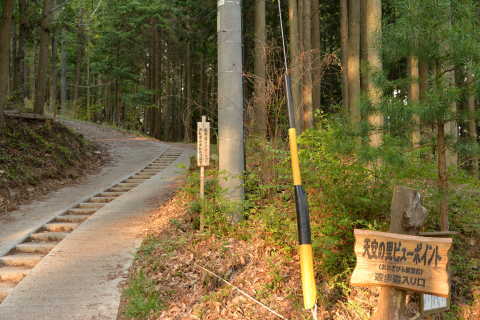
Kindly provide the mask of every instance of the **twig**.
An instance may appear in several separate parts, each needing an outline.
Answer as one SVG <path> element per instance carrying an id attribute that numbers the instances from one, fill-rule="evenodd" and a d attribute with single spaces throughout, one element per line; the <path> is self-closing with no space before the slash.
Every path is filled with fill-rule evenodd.
<path id="1" fill-rule="evenodd" d="M 244 291 L 234 285 L 226 280 L 217 275 L 213 272 L 195 263 L 194 265 L 201 269 L 205 271 L 216 278 L 222 281 L 233 288 L 239 292 L 243 295 L 262 307 L 281 319 L 287 320 L 288 319 L 278 313 L 277 312 L 266 305 L 257 300 Z"/>

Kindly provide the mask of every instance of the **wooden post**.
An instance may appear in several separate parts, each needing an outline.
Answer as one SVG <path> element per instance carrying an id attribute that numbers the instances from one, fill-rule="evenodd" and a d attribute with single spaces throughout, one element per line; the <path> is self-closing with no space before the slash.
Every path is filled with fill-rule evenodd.
<path id="1" fill-rule="evenodd" d="M 202 116 L 202 121 L 197 123 L 197 163 L 200 168 L 200 200 L 201 204 L 200 221 L 200 231 L 203 231 L 205 224 L 205 211 L 206 207 L 205 194 L 205 167 L 209 165 L 210 159 L 210 123 L 206 121 L 206 116 Z"/>
<path id="2" fill-rule="evenodd" d="M 415 190 L 397 185 L 394 190 L 391 208 L 391 219 L 389 231 L 393 233 L 416 235 L 425 222 L 427 215 L 427 210 L 421 204 L 421 196 L 419 192 Z M 406 319 L 405 310 L 406 291 L 390 287 L 382 287 L 380 293 L 377 309 L 372 319 L 375 320 L 402 320 Z"/>
<path id="3" fill-rule="evenodd" d="M 205 189 L 205 167 L 201 165 L 200 170 L 200 198 L 201 204 L 200 223 L 200 231 L 203 232 L 205 224 L 205 204 L 206 206 L 205 199 L 205 193 L 204 195 Z"/>

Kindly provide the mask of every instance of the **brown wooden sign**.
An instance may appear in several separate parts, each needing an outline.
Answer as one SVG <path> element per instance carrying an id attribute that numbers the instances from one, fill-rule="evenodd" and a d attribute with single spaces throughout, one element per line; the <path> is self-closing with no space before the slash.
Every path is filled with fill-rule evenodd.
<path id="1" fill-rule="evenodd" d="M 210 160 L 210 123 L 206 121 L 206 116 L 202 116 L 202 122 L 197 122 L 197 166 L 202 167 L 209 166 Z"/>
<path id="2" fill-rule="evenodd" d="M 355 251 L 357 263 L 351 279 L 351 284 L 355 286 L 390 286 L 415 291 L 422 292 L 444 297 L 449 297 L 449 282 L 447 270 L 448 260 L 448 253 L 452 244 L 452 239 L 446 238 L 432 238 L 363 230 L 355 230 Z"/>

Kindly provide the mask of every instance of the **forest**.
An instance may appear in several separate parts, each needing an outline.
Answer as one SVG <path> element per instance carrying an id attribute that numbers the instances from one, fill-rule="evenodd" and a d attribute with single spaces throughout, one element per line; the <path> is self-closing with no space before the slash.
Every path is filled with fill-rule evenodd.
<path id="1" fill-rule="evenodd" d="M 452 232 L 454 240 L 450 268 L 452 289 L 450 310 L 425 319 L 480 319 L 480 176 L 479 113 L 480 77 L 480 4 L 474 0 L 248 0 L 232 1 L 239 4 L 241 43 L 236 52 L 241 61 L 241 97 L 233 103 L 237 108 L 222 106 L 223 97 L 237 98 L 236 93 L 227 91 L 220 67 L 231 57 L 221 49 L 220 22 L 217 0 L 2 0 L 0 10 L 0 131 L 5 129 L 11 113 L 20 112 L 101 123 L 139 133 L 164 141 L 195 143 L 197 123 L 205 115 L 212 124 L 213 164 L 207 171 L 205 221 L 197 221 L 204 205 L 197 197 L 199 174 L 191 171 L 183 194 L 196 232 L 203 227 L 216 238 L 266 243 L 286 257 L 271 256 L 270 267 L 277 271 L 263 291 L 255 290 L 268 304 L 276 301 L 267 291 L 290 297 L 289 304 L 278 307 L 293 320 L 308 317 L 301 305 L 301 289 L 290 290 L 298 261 L 293 259 L 297 239 L 295 201 L 292 188 L 289 146 L 289 121 L 284 76 L 288 65 L 303 184 L 309 197 L 312 240 L 320 319 L 367 319 L 374 314 L 378 292 L 353 287 L 348 283 L 355 264 L 353 229 L 388 231 L 393 188 L 400 185 L 418 190 L 429 214 L 423 232 Z M 408 319 L 415 319 L 419 304 L 419 295 L 408 293 Z M 235 148 L 222 147 L 222 132 L 237 130 Z M 221 174 L 238 173 L 231 181 L 240 191 L 232 196 Z M 132 319 L 151 316 L 163 308 L 155 303 L 146 313 L 131 312 Z M 285 51 L 282 40 L 282 26 L 285 34 Z M 275 262 L 284 269 L 275 269 Z"/>

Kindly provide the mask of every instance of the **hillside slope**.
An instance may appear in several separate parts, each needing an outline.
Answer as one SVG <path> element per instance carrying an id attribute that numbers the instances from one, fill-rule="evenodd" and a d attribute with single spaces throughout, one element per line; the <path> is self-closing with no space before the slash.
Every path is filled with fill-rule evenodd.
<path id="1" fill-rule="evenodd" d="M 0 213 L 15 209 L 19 203 L 27 201 L 56 188 L 71 183 L 86 173 L 99 167 L 103 162 L 102 153 L 97 146 L 87 141 L 83 137 L 59 123 L 48 120 L 13 118 L 8 118 L 6 131 L 0 132 Z"/>

